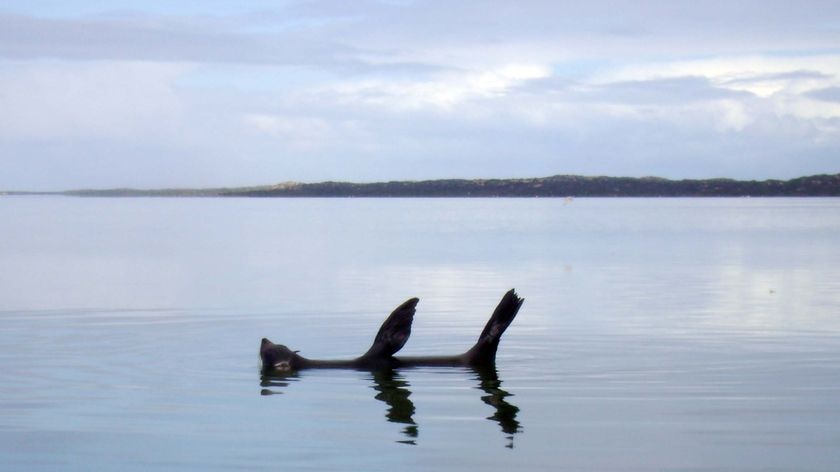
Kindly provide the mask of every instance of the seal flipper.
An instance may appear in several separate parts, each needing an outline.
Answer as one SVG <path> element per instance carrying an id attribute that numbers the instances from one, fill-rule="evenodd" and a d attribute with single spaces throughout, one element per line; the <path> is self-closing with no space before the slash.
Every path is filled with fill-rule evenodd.
<path id="1" fill-rule="evenodd" d="M 475 366 L 482 365 L 489 365 L 494 363 L 499 342 L 502 335 L 516 316 L 524 300 L 517 295 L 514 289 L 510 289 L 503 297 L 488 321 L 474 346 L 464 354 L 464 359 L 467 364 Z"/>
<path id="2" fill-rule="evenodd" d="M 384 322 L 377 334 L 371 347 L 362 357 L 363 359 L 382 358 L 389 358 L 401 349 L 407 341 L 411 332 L 411 327 L 419 298 L 411 298 L 395 309 Z"/>

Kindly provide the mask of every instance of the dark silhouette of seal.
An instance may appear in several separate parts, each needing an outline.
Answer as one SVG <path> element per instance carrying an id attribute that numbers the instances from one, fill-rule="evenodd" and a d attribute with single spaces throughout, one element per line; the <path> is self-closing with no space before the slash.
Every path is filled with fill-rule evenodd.
<path id="1" fill-rule="evenodd" d="M 413 319 L 419 298 L 411 298 L 395 309 L 385 321 L 378 332 L 370 349 L 360 357 L 348 360 L 318 360 L 305 358 L 283 345 L 273 343 L 265 337 L 261 341 L 260 354 L 263 372 L 286 372 L 312 368 L 351 368 L 375 370 L 419 366 L 460 366 L 481 367 L 494 365 L 496 353 L 502 335 L 516 316 L 524 300 L 512 289 L 504 295 L 491 316 L 473 347 L 461 354 L 446 356 L 395 357 L 394 354 L 404 346 L 410 335 Z"/>

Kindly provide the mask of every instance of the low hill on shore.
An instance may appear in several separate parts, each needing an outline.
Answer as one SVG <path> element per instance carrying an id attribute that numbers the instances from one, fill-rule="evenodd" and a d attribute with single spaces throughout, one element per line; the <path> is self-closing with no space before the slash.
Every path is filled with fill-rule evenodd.
<path id="1" fill-rule="evenodd" d="M 658 197 L 787 196 L 840 196 L 840 174 L 830 175 L 819 175 L 787 180 L 743 181 L 727 179 L 691 180 L 672 180 L 657 178 L 588 177 L 567 175 L 525 179 L 463 179 L 412 181 L 398 181 L 371 183 L 329 182 L 313 183 L 287 183 L 273 187 L 226 191 L 223 195 L 262 197 L 569 197 Z"/>
<path id="2" fill-rule="evenodd" d="M 453 179 L 359 183 L 330 181 L 317 183 L 288 182 L 266 186 L 230 188 L 187 189 L 161 189 L 153 190 L 131 189 L 74 190 L 62 192 L 0 192 L 0 195 L 59 195 L 93 197 L 346 197 L 729 197 L 840 196 L 840 174 L 823 174 L 784 180 L 687 179 L 675 180 L 653 177 L 643 178 L 563 175 L 539 178 L 501 179 Z"/>

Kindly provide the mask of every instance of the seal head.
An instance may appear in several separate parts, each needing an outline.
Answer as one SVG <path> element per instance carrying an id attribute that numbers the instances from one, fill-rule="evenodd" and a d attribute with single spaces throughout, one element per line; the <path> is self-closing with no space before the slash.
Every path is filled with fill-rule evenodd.
<path id="1" fill-rule="evenodd" d="M 263 370 L 272 370 L 282 372 L 288 372 L 301 368 L 300 356 L 294 351 L 283 345 L 273 343 L 266 338 L 263 338 L 261 343 L 260 354 Z"/>

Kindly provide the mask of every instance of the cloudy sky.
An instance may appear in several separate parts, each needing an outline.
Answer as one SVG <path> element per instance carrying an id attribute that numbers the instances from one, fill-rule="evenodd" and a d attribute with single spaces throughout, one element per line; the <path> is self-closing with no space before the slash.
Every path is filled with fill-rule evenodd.
<path id="1" fill-rule="evenodd" d="M 478 1 L 110 0 L 1 0 L 0 5 L 0 189 L 50 190 L 89 187 L 147 187 L 246 185 L 290 181 L 416 179 L 458 177 L 520 177 L 571 174 L 691 178 L 724 177 L 762 179 L 840 172 L 840 2 L 832 1 Z"/>

